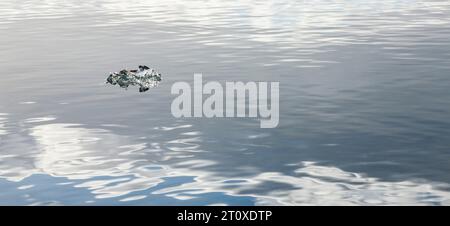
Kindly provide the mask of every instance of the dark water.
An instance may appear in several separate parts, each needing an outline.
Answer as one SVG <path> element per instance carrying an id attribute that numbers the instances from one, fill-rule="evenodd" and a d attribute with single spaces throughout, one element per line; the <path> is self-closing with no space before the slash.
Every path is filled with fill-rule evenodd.
<path id="1" fill-rule="evenodd" d="M 118 0 L 70 1 L 22 1 L 2 0 L 0 6 L 0 65 L 3 73 L 0 88 L 0 204 L 41 205 L 293 205 L 450 205 L 450 1 L 426 0 L 272 1 L 122 1 Z M 231 81 L 280 81 L 280 125 L 274 129 L 260 129 L 258 119 L 175 119 L 170 112 L 170 87 L 176 81 L 191 81 L 195 72 L 203 74 L 204 80 Z M 152 66 L 164 75 L 164 81 L 160 86 L 145 93 L 105 85 L 104 80 L 109 72 L 134 67 L 141 64 Z"/>

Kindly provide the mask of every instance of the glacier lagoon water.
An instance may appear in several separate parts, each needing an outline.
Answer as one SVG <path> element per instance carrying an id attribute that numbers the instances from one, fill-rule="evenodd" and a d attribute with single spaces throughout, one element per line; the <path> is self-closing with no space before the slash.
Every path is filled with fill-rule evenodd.
<path id="1" fill-rule="evenodd" d="M 3 0 L 0 5 L 0 66 L 4 72 L 0 86 L 0 204 L 35 205 L 393 205 L 450 205 L 450 199 L 450 117 L 450 2 L 437 0 L 337 1 L 218 1 L 138 1 L 96 0 L 87 2 L 46 0 L 40 2 Z M 219 81 L 280 81 L 280 125 L 273 129 L 260 129 L 256 119 L 174 119 L 170 113 L 170 85 L 178 81 L 190 81 L 194 73 L 202 73 L 205 79 Z M 139 64 L 147 64 L 164 74 L 164 82 L 158 87 L 142 93 L 111 88 L 104 84 L 105 75 L 112 70 L 134 67 Z"/>

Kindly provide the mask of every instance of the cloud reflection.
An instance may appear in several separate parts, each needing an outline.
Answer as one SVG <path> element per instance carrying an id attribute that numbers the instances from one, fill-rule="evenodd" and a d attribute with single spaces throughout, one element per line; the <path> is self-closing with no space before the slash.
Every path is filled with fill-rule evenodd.
<path id="1" fill-rule="evenodd" d="M 81 2 L 49 0 L 39 2 L 4 0 L 0 2 L 0 30 L 6 30 L 10 35 L 2 37 L 3 42 L 17 45 L 6 45 L 1 58 L 13 76 L 9 76 L 2 95 L 13 97 L 5 104 L 12 115 L 0 114 L 0 177 L 9 181 L 27 183 L 16 187 L 29 193 L 26 199 L 40 204 L 70 203 L 64 193 L 78 188 L 93 195 L 95 200 L 85 200 L 89 204 L 101 200 L 113 200 L 131 204 L 144 203 L 169 197 L 182 203 L 228 204 L 227 200 L 250 200 L 251 204 L 334 204 L 381 205 L 402 204 L 449 205 L 447 163 L 448 105 L 444 97 L 448 95 L 448 37 L 449 13 L 450 1 L 393 0 L 381 1 L 289 1 L 226 1 L 98 0 Z M 246 78 L 255 80 L 280 79 L 284 84 L 284 124 L 273 133 L 252 132 L 253 125 L 212 122 L 209 127 L 198 123 L 174 122 L 170 115 L 166 118 L 144 97 L 135 99 L 122 94 L 107 93 L 97 86 L 86 85 L 99 82 L 92 74 L 99 73 L 112 65 L 126 64 L 143 59 L 150 59 L 172 72 L 171 79 L 180 80 L 192 69 L 204 69 L 222 79 Z M 35 198 L 42 184 L 65 186 L 65 191 L 52 193 L 53 197 Z M 394 182 L 375 174 L 396 175 L 383 167 L 401 165 L 408 171 Z M 62 179 L 56 182 L 27 181 L 37 174 Z M 360 164 L 358 173 L 335 167 Z M 23 76 L 23 65 L 33 72 L 31 81 Z M 431 180 L 417 180 L 408 175 L 420 170 L 420 176 Z M 32 97 L 24 98 L 25 90 L 40 90 Z M 312 73 L 308 70 L 330 65 L 336 66 Z M 42 54 L 39 58 L 28 54 L 30 48 Z M 54 98 L 58 100 L 58 108 L 48 103 Z M 155 97 L 164 103 L 167 98 L 155 93 Z M 79 200 L 88 197 L 76 189 Z M 143 119 L 144 124 L 129 119 L 134 117 Z M 155 113 L 153 120 L 148 118 L 149 110 Z M 380 148 L 382 142 L 396 140 Z M 214 198 L 218 195 L 227 195 L 227 199 Z M 309 159 L 328 161 L 327 165 Z M 379 161 L 393 156 L 393 161 Z M 127 48 L 126 56 L 118 54 Z M 8 107 L 8 102 L 20 104 Z M 316 139 L 320 147 L 313 145 Z M 417 143 L 403 143 L 412 140 Z"/>
<path id="2" fill-rule="evenodd" d="M 5 117 L 9 114 L 4 113 L 0 113 L 0 136 L 6 134 L 7 132 L 5 125 L 6 121 L 7 123 L 7 118 Z"/>
<path id="3" fill-rule="evenodd" d="M 388 205 L 422 204 L 427 205 L 449 205 L 450 194 L 440 189 L 449 185 L 419 181 L 388 182 L 356 173 L 348 172 L 335 167 L 319 165 L 313 162 L 301 162 L 289 166 L 298 168 L 289 174 L 278 172 L 261 172 L 242 177 L 231 177 L 215 172 L 217 162 L 200 158 L 197 153 L 202 145 L 202 139 L 196 136 L 197 132 L 190 126 L 174 125 L 172 130 L 165 128 L 156 128 L 161 132 L 176 132 L 182 137 L 191 137 L 150 143 L 134 143 L 133 138 L 115 134 L 108 130 L 95 128 L 85 128 L 79 124 L 54 123 L 37 125 L 29 129 L 29 134 L 35 142 L 37 150 L 27 165 L 15 158 L 10 158 L 6 161 L 2 161 L 2 169 L 0 177 L 13 181 L 18 181 L 35 174 L 46 174 L 55 177 L 63 177 L 75 182 L 74 187 L 86 189 L 94 195 L 96 199 L 103 199 L 120 197 L 120 201 L 128 203 L 145 199 L 151 195 L 161 195 L 182 201 L 193 199 L 206 194 L 221 193 L 236 197 L 250 196 L 255 198 L 256 205 L 371 205 L 375 204 Z M 157 188 L 171 178 L 187 177 L 194 178 L 183 183 Z M 155 189 L 150 193 L 132 194 L 138 191 L 145 191 L 149 189 Z M 36 185 L 28 184 L 18 189 L 31 189 Z M 8 152 L 3 152 L 2 156 L 7 158 Z M 175 149 L 172 145 L 179 145 Z"/>

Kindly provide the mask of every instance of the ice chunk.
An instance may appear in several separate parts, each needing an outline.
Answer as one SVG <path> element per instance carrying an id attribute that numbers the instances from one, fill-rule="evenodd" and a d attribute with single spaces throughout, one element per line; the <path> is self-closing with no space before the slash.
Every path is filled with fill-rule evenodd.
<path id="1" fill-rule="evenodd" d="M 150 68 L 146 66 L 139 65 L 138 70 L 128 70 L 124 69 L 119 72 L 114 72 L 109 75 L 107 79 L 107 83 L 114 85 L 118 85 L 123 88 L 128 88 L 128 86 L 139 86 L 139 92 L 144 92 L 150 89 L 157 86 L 161 81 L 161 74 L 156 72 L 155 70 Z"/>

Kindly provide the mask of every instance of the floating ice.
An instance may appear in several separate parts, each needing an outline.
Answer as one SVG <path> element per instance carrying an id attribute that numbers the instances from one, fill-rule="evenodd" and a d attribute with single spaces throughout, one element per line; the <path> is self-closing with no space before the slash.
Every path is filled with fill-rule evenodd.
<path id="1" fill-rule="evenodd" d="M 118 85 L 123 88 L 128 88 L 128 86 L 139 86 L 139 92 L 144 92 L 152 88 L 157 86 L 161 81 L 161 74 L 156 72 L 155 70 L 150 68 L 146 66 L 142 66 L 140 65 L 138 70 L 128 70 L 124 69 L 119 72 L 114 72 L 109 75 L 107 79 L 107 83 L 114 85 Z"/>

